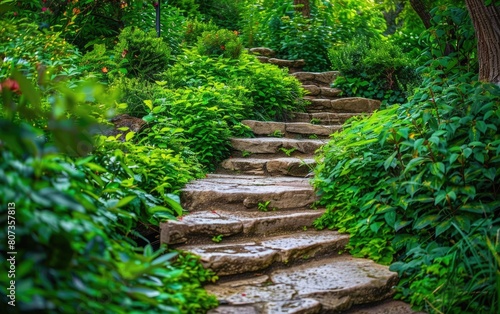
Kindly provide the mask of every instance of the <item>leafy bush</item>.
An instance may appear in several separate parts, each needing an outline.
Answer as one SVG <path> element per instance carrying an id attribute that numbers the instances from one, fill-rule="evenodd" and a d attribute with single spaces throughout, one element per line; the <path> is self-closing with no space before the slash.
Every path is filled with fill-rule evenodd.
<path id="1" fill-rule="evenodd" d="M 211 21 L 215 23 L 218 27 L 233 30 L 237 30 L 240 23 L 241 13 L 248 1 L 242 0 L 195 0 L 199 8 L 199 12 L 200 12 L 204 21 Z"/>
<path id="2" fill-rule="evenodd" d="M 381 100 L 388 104 L 401 103 L 405 101 L 409 87 L 416 83 L 417 77 L 412 61 L 402 53 L 401 49 L 387 41 L 377 40 L 366 41 L 366 39 L 358 38 L 344 45 L 334 47 L 329 52 L 329 57 L 331 61 L 333 69 L 340 71 L 341 75 L 334 81 L 334 86 L 341 89 L 346 96 L 353 97 L 363 97 Z"/>
<path id="3" fill-rule="evenodd" d="M 210 170 L 214 170 L 220 161 L 228 157 L 230 150 L 230 143 L 229 138 L 233 135 L 249 132 L 247 128 L 239 122 L 244 119 L 244 112 L 249 110 L 234 94 L 234 90 L 227 88 L 222 82 L 199 87 L 193 87 L 171 90 L 162 104 L 153 110 L 170 119 L 173 126 L 180 129 L 176 132 L 182 132 L 185 139 L 185 145 L 194 152 L 198 160 Z"/>
<path id="4" fill-rule="evenodd" d="M 499 107 L 500 87 L 477 82 L 472 74 L 464 74 L 452 56 L 431 61 L 421 69 L 425 81 L 408 102 L 399 108 L 393 107 L 378 112 L 369 118 L 353 122 L 342 132 L 335 135 L 324 151 L 325 162 L 317 168 L 315 184 L 322 195 L 322 203 L 328 207 L 327 213 L 315 223 L 318 227 L 338 228 L 342 231 L 351 233 L 350 246 L 354 255 L 370 257 L 382 263 L 390 263 L 395 256 L 399 261 L 391 266 L 402 278 L 399 295 L 417 307 L 433 313 L 493 313 L 498 310 L 498 287 L 493 269 L 498 270 L 498 260 L 494 258 L 499 248 L 493 239 L 500 228 L 498 217 L 500 202 L 498 195 L 500 160 L 500 137 L 497 127 L 500 122 Z"/>
<path id="5" fill-rule="evenodd" d="M 286 59 L 303 59 L 307 62 L 303 70 L 314 71 L 325 71 L 330 69 L 330 61 L 328 57 L 328 49 L 333 44 L 346 41 L 353 37 L 362 35 L 372 37 L 377 36 L 380 32 L 379 28 L 384 24 L 381 14 L 375 10 L 372 1 L 337 1 L 310 1 L 311 11 L 309 17 L 304 17 L 294 6 L 292 0 L 282 0 L 278 1 L 266 1 L 249 5 L 243 14 L 243 37 L 246 46 L 267 46 L 277 51 L 277 56 Z"/>
<path id="6" fill-rule="evenodd" d="M 194 45 L 198 43 L 198 38 L 205 32 L 210 32 L 214 33 L 220 28 L 211 21 L 207 22 L 203 22 L 196 19 L 187 21 L 184 36 L 184 43 L 189 47 Z"/>
<path id="7" fill-rule="evenodd" d="M 12 80 L 17 80 L 22 98 L 16 98 L 11 87 L 2 89 L 2 111 L 7 112 L 0 120 L 0 202 L 15 205 L 2 206 L 2 224 L 11 225 L 14 220 L 16 239 L 7 249 L 7 227 L 0 231 L 2 258 L 9 251 L 17 251 L 15 278 L 4 276 L 0 279 L 2 286 L 9 287 L 11 279 L 16 281 L 16 308 L 21 312 L 35 311 L 61 313 L 78 311 L 89 313 L 109 312 L 120 313 L 128 312 L 155 313 L 159 311 L 186 313 L 203 312 L 216 305 L 216 300 L 201 289 L 201 281 L 216 279 L 211 272 L 203 270 L 196 258 L 182 256 L 175 262 L 173 253 L 164 254 L 166 249 L 154 250 L 148 245 L 144 249 L 138 248 L 128 235 L 133 234 L 136 223 L 142 220 L 144 211 L 154 215 L 163 212 L 172 216 L 179 205 L 156 197 L 140 189 L 134 183 L 135 177 L 116 150 L 107 163 L 99 164 L 95 156 L 73 158 L 60 152 L 51 139 L 57 140 L 59 145 L 73 141 L 79 144 L 77 135 L 82 132 L 90 119 L 72 112 L 82 97 L 66 90 L 61 94 L 54 90 L 50 96 L 57 99 L 50 114 L 39 111 L 40 97 L 29 81 L 14 73 Z M 33 117 L 46 120 L 48 127 L 45 132 L 32 126 Z M 92 99 L 91 87 L 87 86 L 84 99 Z M 7 275 L 8 263 L 2 263 L 1 270 Z M 2 301 L 5 307 L 8 301 L 4 294 Z M 130 176 L 119 176 L 128 172 Z"/>
<path id="8" fill-rule="evenodd" d="M 235 101 L 244 102 L 248 109 L 242 112 L 244 119 L 260 118 L 266 120 L 271 120 L 275 119 L 282 120 L 286 119 L 288 112 L 301 110 L 299 100 L 303 93 L 300 82 L 287 74 L 285 70 L 280 69 L 274 65 L 261 63 L 254 57 L 243 52 L 239 59 L 217 58 L 202 56 L 193 50 L 186 50 L 184 55 L 180 57 L 178 63 L 167 72 L 167 79 L 171 88 L 186 87 L 190 86 L 197 87 L 202 86 L 210 82 L 220 82 L 226 84 L 227 88 L 234 89 Z"/>
<path id="9" fill-rule="evenodd" d="M 57 76 L 69 78 L 77 78 L 81 76 L 82 72 L 77 66 L 81 56 L 78 50 L 59 36 L 62 34 L 46 30 L 40 31 L 36 25 L 24 20 L 17 19 L 14 24 L 12 20 L 0 19 L 0 77 L 6 77 L 15 68 L 23 72 L 26 76 L 36 78 L 40 81 L 49 80 Z"/>
<path id="10" fill-rule="evenodd" d="M 214 57 L 221 56 L 221 55 L 227 58 L 231 58 L 236 59 L 241 55 L 243 48 L 242 44 L 238 37 L 237 32 L 233 32 L 225 29 L 220 29 L 222 30 L 204 32 L 198 40 L 198 51 L 201 55 L 205 55 Z"/>

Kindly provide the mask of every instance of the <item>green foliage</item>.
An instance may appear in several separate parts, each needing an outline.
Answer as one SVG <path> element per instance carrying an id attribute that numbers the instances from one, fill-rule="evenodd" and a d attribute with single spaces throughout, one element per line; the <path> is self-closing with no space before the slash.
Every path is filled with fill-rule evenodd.
<path id="1" fill-rule="evenodd" d="M 305 17 L 295 9 L 291 0 L 269 1 L 264 0 L 248 5 L 243 14 L 243 36 L 245 44 L 249 46 L 264 46 L 269 47 L 277 51 L 279 57 L 287 59 L 304 59 L 306 63 L 305 70 L 316 71 L 324 71 L 329 69 L 328 49 L 332 44 L 345 41 L 357 35 L 378 36 L 379 30 L 383 25 L 380 12 L 374 11 L 374 4 L 370 1 L 321 1 L 310 1 L 311 11 L 310 17 Z"/>
<path id="2" fill-rule="evenodd" d="M 0 23 L 0 77 L 5 77 L 15 68 L 21 71 L 31 78 L 36 78 L 41 82 L 59 77 L 72 78 L 78 78 L 81 74 L 81 70 L 77 67 L 80 57 L 78 50 L 73 46 L 69 44 L 61 37 L 61 33 L 46 30 L 40 31 L 36 25 L 24 20 L 14 22 L 2 19 Z"/>
<path id="3" fill-rule="evenodd" d="M 213 83 L 205 86 L 184 88 L 169 91 L 164 101 L 157 109 L 153 108 L 153 112 L 170 119 L 173 127 L 177 128 L 176 132 L 182 132 L 187 147 L 196 154 L 197 159 L 210 170 L 214 170 L 218 163 L 229 156 L 230 148 L 229 138 L 233 135 L 240 135 L 249 132 L 247 127 L 240 124 L 249 108 L 237 98 L 234 90 L 221 83 Z"/>
<path id="4" fill-rule="evenodd" d="M 14 71 L 12 79 L 18 80 L 20 96 L 15 96 L 9 88 L 2 89 L 2 110 L 5 114 L 0 120 L 0 203 L 15 203 L 15 212 L 2 205 L 2 223 L 7 226 L 7 220 L 15 222 L 16 243 L 7 249 L 7 227 L 0 231 L 2 258 L 6 258 L 6 251 L 17 251 L 15 276 L 16 286 L 16 308 L 21 312 L 36 311 L 45 312 L 128 313 L 132 312 L 155 313 L 159 311 L 179 313 L 202 312 L 216 305 L 216 300 L 201 289 L 201 282 L 215 279 L 212 273 L 202 270 L 197 258 L 181 257 L 174 262 L 175 253 L 167 253 L 163 248 L 154 252 L 150 245 L 139 249 L 129 237 L 138 221 L 144 223 L 141 213 L 149 211 L 151 215 L 167 212 L 170 217 L 181 207 L 171 198 L 160 199 L 142 190 L 133 184 L 136 176 L 119 175 L 130 171 L 126 159 L 115 150 L 109 160 L 101 164 L 96 156 L 72 157 L 62 153 L 58 146 L 68 152 L 89 153 L 80 146 L 93 145 L 89 142 L 79 141 L 79 137 L 93 120 L 82 113 L 90 113 L 95 110 L 83 104 L 83 100 L 91 101 L 93 106 L 98 106 L 95 100 L 103 97 L 92 97 L 92 86 L 84 85 L 84 97 L 68 90 L 51 90 L 50 97 L 56 99 L 49 114 L 40 110 L 41 98 L 48 96 L 39 92 L 25 79 Z M 49 125 L 45 131 L 32 126 L 33 119 L 42 119 Z M 0 278 L 2 286 L 8 287 L 8 276 Z M 0 265 L 2 273 L 7 274 L 7 262 Z M 75 148 L 64 146 L 72 141 L 76 144 Z M 154 168 L 149 174 L 156 175 Z M 5 295 L 1 301 L 6 304 Z"/>
<path id="5" fill-rule="evenodd" d="M 498 269 L 498 264 L 494 257 L 497 247 L 492 252 L 484 238 L 493 239 L 500 226 L 497 219 L 500 202 L 498 194 L 500 161 L 500 137 L 497 127 L 500 123 L 499 106 L 500 89 L 494 85 L 477 82 L 472 74 L 465 74 L 453 55 L 429 61 L 420 71 L 425 81 L 408 102 L 399 108 L 393 107 L 378 112 L 369 118 L 351 122 L 345 130 L 333 136 L 333 141 L 325 147 L 325 163 L 318 167 L 315 184 L 322 195 L 322 201 L 328 208 L 328 213 L 316 222 L 316 226 L 334 228 L 351 233 L 350 247 L 356 256 L 367 256 L 384 263 L 390 263 L 395 256 L 400 261 L 392 266 L 402 277 L 399 296 L 430 312 L 453 313 L 495 312 L 498 308 L 497 285 L 486 290 L 482 289 L 484 282 L 495 283 L 491 269 Z"/>
<path id="6" fill-rule="evenodd" d="M 184 55 L 178 61 L 167 73 L 167 80 L 172 88 L 192 86 L 202 86 L 210 82 L 219 82 L 234 90 L 237 97 L 236 101 L 244 102 L 247 109 L 242 112 L 243 119 L 259 118 L 266 120 L 273 119 L 284 120 L 289 111 L 300 111 L 299 99 L 303 94 L 299 81 L 289 75 L 283 70 L 273 65 L 260 63 L 256 58 L 244 52 L 239 59 L 213 58 L 201 55 L 194 50 L 186 50 Z"/>
<path id="7" fill-rule="evenodd" d="M 218 27 L 233 30 L 237 29 L 241 19 L 241 13 L 244 8 L 246 4 L 246 0 L 195 0 L 199 8 L 199 12 L 200 12 L 204 21 L 211 21 L 215 23 Z"/>
<path id="8" fill-rule="evenodd" d="M 189 47 L 194 45 L 198 43 L 198 38 L 205 32 L 209 32 L 213 33 L 218 30 L 218 26 L 211 21 L 207 22 L 203 22 L 196 19 L 187 21 L 185 29 L 184 38 L 184 43 Z"/>
<path id="9" fill-rule="evenodd" d="M 160 73 L 167 69 L 170 58 L 170 50 L 169 48 L 160 37 L 159 39 L 154 31 L 147 33 L 137 28 L 131 27 L 127 27 L 123 29 L 118 37 L 118 44 L 115 46 L 113 60 L 119 60 L 120 71 L 128 77 L 139 78 L 145 79 L 149 81 L 154 81 Z"/>
<path id="10" fill-rule="evenodd" d="M 227 58 L 237 59 L 241 55 L 243 48 L 242 44 L 236 32 L 228 31 L 230 30 L 220 29 L 222 30 L 203 32 L 199 38 L 197 47 L 199 54 L 214 57 L 223 56 Z"/>
<path id="11" fill-rule="evenodd" d="M 368 41 L 358 38 L 346 44 L 332 48 L 329 52 L 329 56 L 332 64 L 332 68 L 341 72 L 341 76 L 338 77 L 334 83 L 334 87 L 340 88 L 346 96 L 353 97 L 362 97 L 381 100 L 385 103 L 391 104 L 405 102 L 407 95 L 407 91 L 409 87 L 416 83 L 417 77 L 413 64 L 415 63 L 404 55 L 400 49 L 389 41 L 375 40 Z"/>

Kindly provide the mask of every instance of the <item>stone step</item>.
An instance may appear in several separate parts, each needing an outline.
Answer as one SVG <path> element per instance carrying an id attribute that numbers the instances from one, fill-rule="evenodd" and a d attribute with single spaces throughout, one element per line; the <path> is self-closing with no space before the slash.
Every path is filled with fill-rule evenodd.
<path id="1" fill-rule="evenodd" d="M 379 100 L 376 100 L 358 97 L 345 97 L 347 98 L 329 99 L 314 99 L 310 100 L 310 104 L 306 106 L 306 111 L 311 113 L 320 112 L 348 113 L 370 113 L 379 108 L 381 103 Z"/>
<path id="2" fill-rule="evenodd" d="M 293 234 L 265 237 L 257 237 L 235 241 L 225 241 L 215 244 L 183 245 L 178 247 L 177 249 L 190 252 L 199 256 L 204 266 L 216 272 L 218 276 L 224 276 L 254 272 L 263 270 L 271 266 L 276 267 L 287 265 L 317 257 L 334 255 L 343 250 L 348 241 L 348 235 L 342 235 L 335 231 L 323 231 L 312 230 L 308 231 L 294 232 Z"/>
<path id="3" fill-rule="evenodd" d="M 219 210 L 215 211 L 201 211 L 188 214 L 177 220 L 170 220 L 160 224 L 161 239 L 161 243 L 168 244 L 178 244 L 183 243 L 190 244 L 208 242 L 215 236 L 222 236 L 224 240 L 229 237 L 241 237 L 256 236 L 265 237 L 270 235 L 274 235 L 286 232 L 295 232 L 311 226 L 314 220 L 320 217 L 324 212 L 324 210 L 308 210 L 271 211 L 265 212 L 258 211 L 248 212 L 239 212 Z"/>
<path id="4" fill-rule="evenodd" d="M 250 127 L 255 135 L 262 136 L 281 136 L 290 138 L 298 136 L 296 135 L 309 136 L 327 137 L 331 134 L 341 129 L 341 125 L 323 125 L 300 122 L 271 122 L 251 120 L 243 120 L 242 123 Z"/>
<path id="5" fill-rule="evenodd" d="M 379 265 L 370 260 L 355 258 L 345 255 L 313 261 L 289 268 L 276 270 L 264 275 L 248 279 L 230 281 L 214 285 L 206 286 L 207 291 L 215 295 L 220 301 L 221 306 L 208 312 L 210 314 L 233 313 L 246 313 L 272 314 L 283 313 L 342 313 L 354 305 L 365 304 L 382 300 L 392 296 L 394 292 L 392 288 L 398 281 L 396 273 L 389 271 L 387 266 Z M 401 312 L 385 312 L 397 314 Z"/>
<path id="6" fill-rule="evenodd" d="M 328 140 L 324 139 L 303 139 L 301 140 L 297 139 L 268 137 L 268 138 L 260 137 L 262 138 L 235 138 L 231 139 L 232 148 L 238 151 L 251 153 L 255 154 L 284 153 L 288 156 L 293 156 L 293 152 L 297 152 L 307 154 L 312 154 L 323 145 L 327 143 Z"/>
<path id="7" fill-rule="evenodd" d="M 321 87 L 330 87 L 333 82 L 339 74 L 339 71 L 331 71 L 327 72 L 297 72 L 290 74 L 295 77 L 304 85 L 315 85 Z"/>
<path id="8" fill-rule="evenodd" d="M 280 157 L 282 158 L 231 158 L 224 160 L 221 164 L 222 169 L 239 173 L 250 175 L 286 176 L 306 177 L 311 173 L 313 168 L 316 166 L 316 162 L 314 158 Z"/>
<path id="9" fill-rule="evenodd" d="M 269 48 L 265 47 L 256 47 L 248 49 L 250 50 L 248 51 L 253 54 L 258 55 L 270 57 L 272 57 L 275 55 L 275 51 Z"/>
<path id="10" fill-rule="evenodd" d="M 354 113 L 333 113 L 329 112 L 313 113 L 307 113 L 295 112 L 290 115 L 292 115 L 291 121 L 295 122 L 299 122 L 315 124 L 326 125 L 341 125 L 350 118 L 360 114 Z"/>
<path id="11" fill-rule="evenodd" d="M 337 88 L 323 87 L 322 87 L 315 85 L 303 85 L 302 87 L 308 92 L 306 97 L 304 98 L 307 99 L 311 99 L 311 97 L 316 98 L 334 98 L 339 97 L 342 92 L 343 91 Z"/>
<path id="12" fill-rule="evenodd" d="M 247 211 L 251 210 L 258 211 L 259 205 L 265 204 L 268 209 L 275 209 L 279 210 L 308 208 L 317 201 L 317 197 L 307 178 L 287 177 L 267 177 L 257 176 L 235 175 L 211 174 L 206 178 L 193 181 L 184 188 L 181 193 L 181 202 L 184 208 L 189 211 L 212 210 L 224 210 L 235 211 L 240 210 Z"/>

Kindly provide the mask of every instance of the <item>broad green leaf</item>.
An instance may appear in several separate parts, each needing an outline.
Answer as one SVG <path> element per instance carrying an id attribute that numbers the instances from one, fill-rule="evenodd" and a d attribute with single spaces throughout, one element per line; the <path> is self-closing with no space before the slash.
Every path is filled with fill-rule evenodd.
<path id="1" fill-rule="evenodd" d="M 413 227 L 414 229 L 419 230 L 424 228 L 438 221 L 438 219 L 440 216 L 441 215 L 432 214 L 434 215 L 429 215 L 423 216 L 417 219 L 414 224 Z"/>
<path id="2" fill-rule="evenodd" d="M 120 208 L 126 205 L 136 198 L 136 196 L 126 196 L 118 201 L 118 203 L 113 207 Z"/>

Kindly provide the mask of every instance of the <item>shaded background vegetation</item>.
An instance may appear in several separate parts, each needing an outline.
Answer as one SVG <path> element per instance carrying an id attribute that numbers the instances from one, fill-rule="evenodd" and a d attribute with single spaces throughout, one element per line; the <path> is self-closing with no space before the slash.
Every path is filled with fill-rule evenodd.
<path id="1" fill-rule="evenodd" d="M 340 74 L 333 86 L 342 88 L 344 95 L 382 99 L 384 108 L 367 118 L 355 118 L 323 148 L 313 181 L 328 212 L 315 223 L 318 228 L 334 228 L 351 234 L 350 253 L 390 265 L 401 276 L 397 297 L 431 313 L 497 313 L 499 306 L 498 214 L 500 91 L 496 85 L 479 82 L 476 44 L 473 26 L 463 1 L 356 1 L 352 0 L 310 1 L 307 14 L 294 0 L 238 1 L 152 1 L 134 0 L 24 1 L 2 0 L 0 8 L 0 86 L 2 110 L 0 114 L 0 203 L 16 202 L 18 311 L 85 312 L 202 313 L 215 306 L 217 301 L 203 290 L 202 283 L 217 280 L 211 272 L 203 269 L 197 258 L 159 247 L 154 237 L 159 221 L 182 216 L 177 194 L 186 182 L 203 176 L 229 155 L 229 137 L 251 136 L 241 119 L 286 120 L 290 111 L 303 109 L 301 85 L 283 69 L 260 63 L 243 48 L 263 45 L 275 49 L 279 58 L 306 59 L 306 70 L 318 71 L 339 70 Z M 144 126 L 133 131 L 125 127 L 110 137 L 110 118 L 122 113 L 142 119 Z M 162 37 L 154 32 L 155 8 L 161 5 Z M 6 252 L 6 227 L 0 230 L 0 251 Z M 7 208 L 2 206 L 2 226 L 7 226 Z M 422 3 L 425 11 L 415 11 L 414 3 Z M 0 278 L 1 286 L 7 286 L 7 277 Z M 7 271 L 5 262 L 1 264 L 2 274 Z"/>

